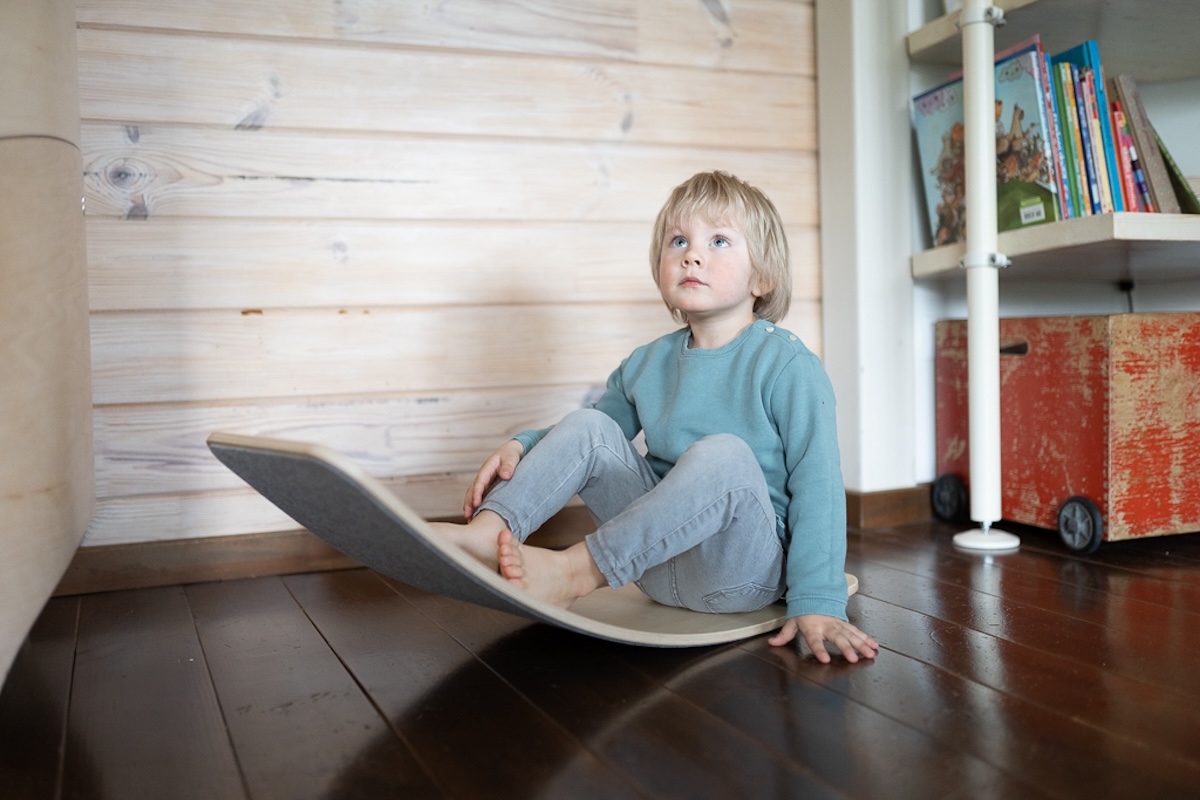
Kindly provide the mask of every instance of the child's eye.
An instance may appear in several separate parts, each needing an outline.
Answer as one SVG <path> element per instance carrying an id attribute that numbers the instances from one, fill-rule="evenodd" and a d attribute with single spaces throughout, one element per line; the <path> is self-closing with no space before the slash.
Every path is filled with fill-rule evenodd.
<path id="1" fill-rule="evenodd" d="M 685 237 L 681 236 L 674 236 L 670 241 L 670 247 L 686 247 L 687 241 Z"/>
<path id="2" fill-rule="evenodd" d="M 718 247 L 725 247 L 729 246 L 729 240 L 722 236 L 718 236 L 713 239 L 713 244 Z"/>

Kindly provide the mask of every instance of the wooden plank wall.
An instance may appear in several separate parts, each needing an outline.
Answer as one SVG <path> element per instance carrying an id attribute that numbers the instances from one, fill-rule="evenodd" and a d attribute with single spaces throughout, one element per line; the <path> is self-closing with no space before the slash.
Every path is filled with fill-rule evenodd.
<path id="1" fill-rule="evenodd" d="M 698 169 L 725 168 L 766 189 L 786 219 L 795 257 L 796 297 L 788 325 L 821 352 L 812 0 L 450 0 L 433 4 L 382 0 L 78 0 L 77 15 L 92 323 L 98 506 L 85 546 L 289 530 L 295 526 L 210 457 L 203 441 L 215 429 L 324 442 L 354 456 L 434 517 L 458 510 L 466 478 L 503 438 L 523 428 L 547 424 L 579 405 L 633 347 L 674 327 L 650 280 L 647 258 L 651 221 L 670 189 Z"/>

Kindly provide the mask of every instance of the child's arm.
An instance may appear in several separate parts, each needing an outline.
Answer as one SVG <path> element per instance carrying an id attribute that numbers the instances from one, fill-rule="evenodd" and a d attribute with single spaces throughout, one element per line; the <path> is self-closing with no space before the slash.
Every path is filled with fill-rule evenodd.
<path id="1" fill-rule="evenodd" d="M 496 482 L 509 480 L 525 451 L 524 446 L 517 439 L 510 439 L 485 460 L 466 494 L 464 505 L 464 515 L 467 520 L 471 520 L 478 509 L 487 493 Z"/>
<path id="2" fill-rule="evenodd" d="M 787 619 L 782 629 L 767 641 L 771 646 L 783 646 L 793 641 L 799 633 L 820 663 L 828 663 L 832 660 L 825 646 L 826 641 L 833 644 L 850 663 L 857 662 L 860 654 L 864 658 L 873 659 L 879 650 L 879 645 L 874 639 L 849 622 L 833 617 L 815 614 L 798 616 Z"/>
<path id="3" fill-rule="evenodd" d="M 846 538 L 845 497 L 836 437 L 835 401 L 829 379 L 815 357 L 795 359 L 779 380 L 772 395 L 772 406 L 784 449 L 790 500 L 788 510 L 787 597 L 789 617 L 781 631 L 769 641 L 773 645 L 789 644 L 800 635 L 822 664 L 831 661 L 825 642 L 831 643 L 851 662 L 875 656 L 879 648 L 875 640 L 847 621 L 845 572 Z"/>

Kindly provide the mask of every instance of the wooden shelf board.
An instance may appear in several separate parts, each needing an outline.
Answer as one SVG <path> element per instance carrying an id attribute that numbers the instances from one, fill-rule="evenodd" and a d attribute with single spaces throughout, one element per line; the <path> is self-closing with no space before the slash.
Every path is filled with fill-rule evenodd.
<path id="1" fill-rule="evenodd" d="M 1176 214 L 1124 213 L 1099 215 L 1035 226 L 1001 233 L 996 246 L 1013 262 L 1001 275 L 1024 280 L 1062 280 L 1107 282 L 1127 279 L 1157 281 L 1200 279 L 1200 216 Z M 964 244 L 956 243 L 915 254 L 912 259 L 912 273 L 915 279 L 946 279 L 960 274 L 958 264 L 964 253 Z"/>
<path id="2" fill-rule="evenodd" d="M 1196 32 L 1200 27 L 1200 3 L 1190 0 L 993 0 L 993 4 L 1004 10 L 1007 24 L 995 30 L 995 48 L 998 52 L 1034 34 L 1040 34 L 1045 51 L 1054 54 L 1093 38 L 1098 42 L 1106 75 L 1129 73 L 1142 82 L 1180 80 L 1200 76 L 1200 48 L 1196 44 Z M 959 11 L 934 20 L 907 36 L 910 60 L 956 67 L 961 64 L 961 41 L 956 27 Z"/>

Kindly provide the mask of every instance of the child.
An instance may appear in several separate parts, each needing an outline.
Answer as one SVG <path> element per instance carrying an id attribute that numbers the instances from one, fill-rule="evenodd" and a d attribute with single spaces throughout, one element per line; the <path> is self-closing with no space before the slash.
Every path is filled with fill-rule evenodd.
<path id="1" fill-rule="evenodd" d="M 514 584 L 561 608 L 598 588 L 634 582 L 656 602 L 712 613 L 755 610 L 786 596 L 788 620 L 769 643 L 782 646 L 800 635 L 823 664 L 831 660 L 823 643 L 832 642 L 848 661 L 874 657 L 879 645 L 846 620 L 845 500 L 837 448 L 833 391 L 819 360 L 794 336 L 776 325 L 790 306 L 791 280 L 787 242 L 775 207 L 761 191 L 725 172 L 699 173 L 675 189 L 656 219 L 650 254 L 652 274 L 672 317 L 687 326 L 635 350 L 610 376 L 605 394 L 591 408 L 573 412 L 550 429 L 523 432 L 500 447 L 482 466 L 464 502 L 467 525 L 440 524 L 441 531 Z M 525 538 L 578 493 L 599 525 L 586 540 L 560 552 L 523 545 Z M 647 453 L 643 458 L 629 441 L 644 430 Z"/>

